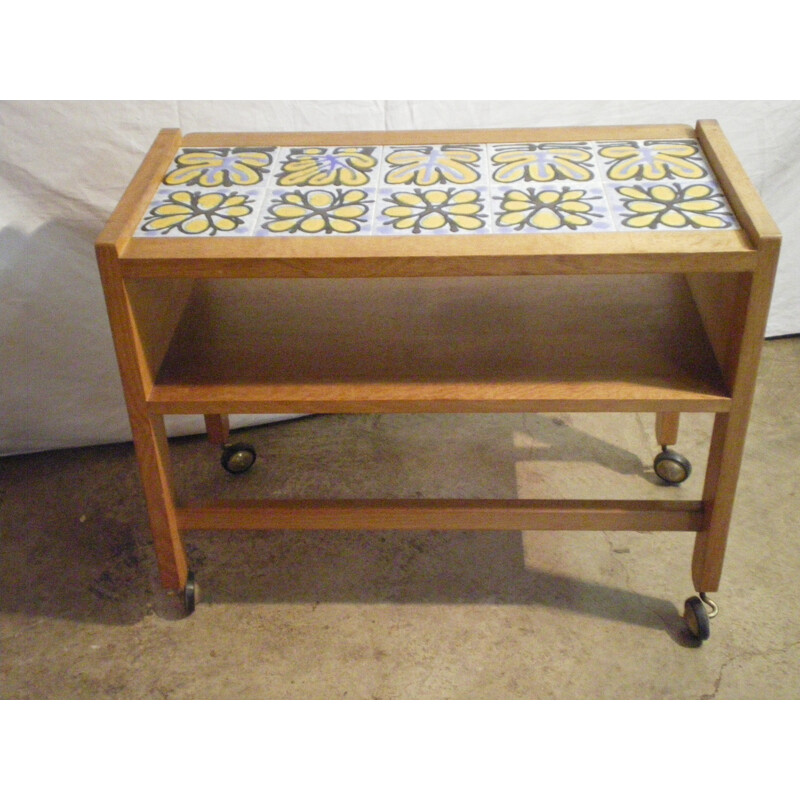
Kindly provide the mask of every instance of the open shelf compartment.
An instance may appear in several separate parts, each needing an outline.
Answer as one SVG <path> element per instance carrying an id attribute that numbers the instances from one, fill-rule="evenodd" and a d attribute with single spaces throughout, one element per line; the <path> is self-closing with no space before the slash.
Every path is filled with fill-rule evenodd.
<path id="1" fill-rule="evenodd" d="M 149 353 L 154 381 L 148 397 L 149 406 L 158 413 L 245 413 L 249 412 L 350 413 L 429 411 L 727 411 L 731 400 L 685 279 L 681 274 L 628 275 L 447 278 L 200 280 L 179 284 L 168 303 L 153 309 L 147 278 L 131 282 L 132 305 L 143 332 L 151 331 Z"/>

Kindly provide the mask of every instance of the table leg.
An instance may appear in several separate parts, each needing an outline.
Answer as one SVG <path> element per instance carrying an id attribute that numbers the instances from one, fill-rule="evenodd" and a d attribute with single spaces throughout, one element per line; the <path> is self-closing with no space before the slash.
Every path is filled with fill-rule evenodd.
<path id="1" fill-rule="evenodd" d="M 173 485 L 164 420 L 161 415 L 141 414 L 132 424 L 134 438 L 160 577 L 162 586 L 168 590 L 179 592 L 184 589 L 188 575 L 188 562 L 181 534 L 177 523 Z"/>
<path id="2" fill-rule="evenodd" d="M 692 564 L 692 576 L 695 589 L 699 592 L 717 592 L 720 581 L 743 448 L 743 437 L 735 435 L 733 428 L 739 427 L 732 423 L 732 413 L 716 413 L 710 447 L 703 497 L 705 517 L 702 529 L 696 534 Z"/>
<path id="3" fill-rule="evenodd" d="M 228 415 L 213 414 L 209 415 L 204 415 L 206 430 L 209 441 L 213 444 L 223 446 L 228 440 L 230 432 L 229 418 Z"/>
<path id="4" fill-rule="evenodd" d="M 115 247 L 107 243 L 97 243 L 96 250 L 127 407 L 148 513 L 162 586 L 168 590 L 181 592 L 185 589 L 189 573 L 187 558 L 177 520 L 168 445 L 163 416 L 149 413 L 146 399 L 152 385 L 152 374 L 145 347 L 135 320 L 132 306 L 123 281 Z"/>
<path id="5" fill-rule="evenodd" d="M 678 412 L 656 412 L 656 436 L 659 446 L 666 447 L 677 444 L 680 415 Z"/>

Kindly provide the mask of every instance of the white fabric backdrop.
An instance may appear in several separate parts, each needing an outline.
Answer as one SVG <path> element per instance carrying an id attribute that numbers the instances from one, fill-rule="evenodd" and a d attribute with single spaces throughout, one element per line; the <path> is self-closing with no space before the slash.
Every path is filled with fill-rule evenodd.
<path id="1" fill-rule="evenodd" d="M 160 128 L 177 127 L 185 132 L 207 130 L 341 130 L 512 127 L 630 123 L 693 123 L 700 118 L 717 118 L 783 232 L 784 243 L 767 336 L 800 333 L 800 248 L 798 244 L 800 193 L 800 101 L 359 101 L 226 101 L 0 102 L 0 455 L 127 440 L 130 433 L 93 251 L 94 241 Z M 200 418 L 172 418 L 170 433 L 199 432 L 202 428 Z"/>

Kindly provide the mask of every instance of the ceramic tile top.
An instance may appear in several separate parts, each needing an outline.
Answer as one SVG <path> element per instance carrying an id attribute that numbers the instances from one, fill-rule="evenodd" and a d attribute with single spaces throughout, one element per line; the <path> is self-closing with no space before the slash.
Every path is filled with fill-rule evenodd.
<path id="1" fill-rule="evenodd" d="M 289 237 L 361 235 L 404 236 L 725 230 L 739 227 L 697 141 L 689 139 L 656 140 L 359 146 L 248 147 L 180 148 L 137 229 L 136 236 L 158 237 L 247 236 Z"/>

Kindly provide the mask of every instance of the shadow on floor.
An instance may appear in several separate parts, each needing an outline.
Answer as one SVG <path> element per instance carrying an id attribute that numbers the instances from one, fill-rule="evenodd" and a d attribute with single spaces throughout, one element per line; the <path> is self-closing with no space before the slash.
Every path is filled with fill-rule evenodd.
<path id="1" fill-rule="evenodd" d="M 664 631 L 680 644 L 692 645 L 675 606 L 662 599 L 525 567 L 520 532 L 344 532 L 194 533 L 187 536 L 187 552 L 201 586 L 201 604 L 244 603 L 306 603 L 481 604 L 542 606 Z M 0 612 L 32 618 L 41 616 L 110 625 L 133 625 L 152 613 L 168 619 L 178 616 L 176 601 L 160 591 L 132 445 L 121 444 L 4 459 L 0 506 Z M 536 417 L 530 434 L 551 446 L 537 450 L 538 458 L 593 452 L 596 459 L 623 473 L 647 474 L 636 456 L 591 437 L 557 421 Z M 204 458 L 210 453 L 201 437 L 180 442 L 178 460 Z M 519 455 L 506 441 L 499 464 L 502 480 L 514 487 L 514 464 Z M 310 441 L 295 422 L 282 426 L 306 442 Z M 262 484 L 270 487 L 269 470 L 264 470 Z M 268 429 L 247 432 L 269 437 Z"/>
<path id="2" fill-rule="evenodd" d="M 192 535 L 186 546 L 200 585 L 200 605 L 231 604 L 337 603 L 454 604 L 542 606 L 664 631 L 676 641 L 691 647 L 695 643 L 687 636 L 677 608 L 666 600 L 571 577 L 525 568 L 519 531 L 501 532 L 389 532 L 385 533 L 337 532 L 204 533 Z M 33 618 L 43 616 L 107 625 L 133 625 L 151 613 L 180 625 L 179 603 L 160 589 L 153 559 L 139 557 L 140 546 L 127 531 L 128 543 L 113 560 L 99 565 L 80 550 L 52 550 L 49 558 L 39 558 L 36 573 L 14 587 L 5 587 L 0 602 L 0 612 Z"/>

